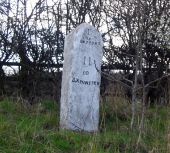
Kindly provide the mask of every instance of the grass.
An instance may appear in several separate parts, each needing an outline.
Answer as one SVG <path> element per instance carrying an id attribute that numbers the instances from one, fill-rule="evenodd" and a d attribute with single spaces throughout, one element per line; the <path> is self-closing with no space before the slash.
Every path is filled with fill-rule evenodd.
<path id="1" fill-rule="evenodd" d="M 136 144 L 138 137 L 139 133 L 137 129 L 133 131 L 129 130 L 130 120 L 131 115 L 130 110 L 130 105 L 123 99 L 118 98 L 113 102 L 107 102 L 101 105 L 100 128 L 100 132 L 94 134 L 82 133 L 78 133 L 70 131 L 65 131 L 59 130 L 59 107 L 56 102 L 52 101 L 43 101 L 36 104 L 32 106 L 26 104 L 19 101 L 18 102 L 7 99 L 0 101 L 0 153 L 137 153 L 135 152 L 142 153 L 168 153 L 168 143 L 170 144 L 168 140 L 168 136 L 170 127 L 169 107 L 154 107 L 149 109 L 146 115 L 145 129 L 138 147 L 136 151 Z M 138 119 L 140 114 L 138 114 Z"/>

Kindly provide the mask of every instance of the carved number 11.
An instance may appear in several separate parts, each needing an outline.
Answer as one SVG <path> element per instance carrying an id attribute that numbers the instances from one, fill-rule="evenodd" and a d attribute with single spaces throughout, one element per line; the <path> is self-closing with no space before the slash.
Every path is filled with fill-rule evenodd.
<path id="1" fill-rule="evenodd" d="M 91 57 L 88 57 L 88 59 L 85 55 L 84 58 L 83 65 L 86 65 L 91 66 L 92 64 L 92 62 Z"/>

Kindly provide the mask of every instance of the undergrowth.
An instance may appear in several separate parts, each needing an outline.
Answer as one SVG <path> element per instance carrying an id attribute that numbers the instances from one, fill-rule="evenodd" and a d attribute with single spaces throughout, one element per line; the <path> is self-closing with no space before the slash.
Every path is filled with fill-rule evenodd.
<path id="1" fill-rule="evenodd" d="M 158 106 L 153 107 L 148 110 L 146 114 L 145 127 L 145 131 L 142 136 L 140 143 L 136 150 L 136 144 L 138 137 L 139 132 L 137 128 L 132 132 L 129 128 L 131 116 L 130 103 L 120 98 L 118 98 L 111 102 L 106 101 L 101 105 L 100 114 L 100 129 L 98 133 L 88 134 L 90 133 L 78 133 L 70 131 L 59 130 L 59 106 L 56 102 L 52 101 L 42 101 L 34 105 L 29 105 L 21 101 L 14 101 L 7 99 L 0 101 L 0 153 L 138 153 L 168 153 L 168 146 L 170 145 L 170 141 L 168 140 L 170 136 L 169 125 L 170 124 L 169 107 Z M 140 121 L 140 112 L 137 117 Z M 138 120 L 136 124 L 138 128 Z M 140 110 L 140 105 L 138 109 Z"/>

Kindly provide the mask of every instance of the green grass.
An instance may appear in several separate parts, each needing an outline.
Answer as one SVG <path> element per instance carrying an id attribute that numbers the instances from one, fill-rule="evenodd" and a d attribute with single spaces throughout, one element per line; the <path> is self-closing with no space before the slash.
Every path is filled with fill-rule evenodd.
<path id="1" fill-rule="evenodd" d="M 32 106 L 27 105 L 22 102 L 17 102 L 10 100 L 6 99 L 0 102 L 0 153 L 137 153 L 148 153 L 150 150 L 154 153 L 168 153 L 167 147 L 168 141 L 167 137 L 170 132 L 168 130 L 170 121 L 169 112 L 170 107 L 158 107 L 150 108 L 146 114 L 145 131 L 142 136 L 136 151 L 136 144 L 138 137 L 139 133 L 137 129 L 132 132 L 129 128 L 131 115 L 130 110 L 130 105 L 125 101 L 118 99 L 113 103 L 107 102 L 101 106 L 100 127 L 100 132 L 94 134 L 82 133 L 75 133 L 77 132 L 59 130 L 59 106 L 56 102 L 52 101 L 43 101 L 39 103 Z M 138 114 L 138 119 L 140 114 Z"/>

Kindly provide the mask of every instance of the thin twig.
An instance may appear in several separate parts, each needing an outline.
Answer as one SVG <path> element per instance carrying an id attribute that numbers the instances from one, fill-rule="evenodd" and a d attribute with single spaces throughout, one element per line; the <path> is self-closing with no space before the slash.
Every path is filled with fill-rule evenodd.
<path id="1" fill-rule="evenodd" d="M 110 81 L 114 81 L 113 80 L 121 84 L 126 87 L 131 89 L 131 86 L 130 86 L 119 80 L 108 74 L 104 72 L 103 72 L 97 68 L 96 63 L 94 60 L 95 67 L 97 71 L 98 72 L 102 75 L 106 76 L 108 80 L 109 78 Z M 129 79 L 128 81 L 131 83 L 131 82 Z M 127 79 L 126 80 L 127 82 Z"/>

